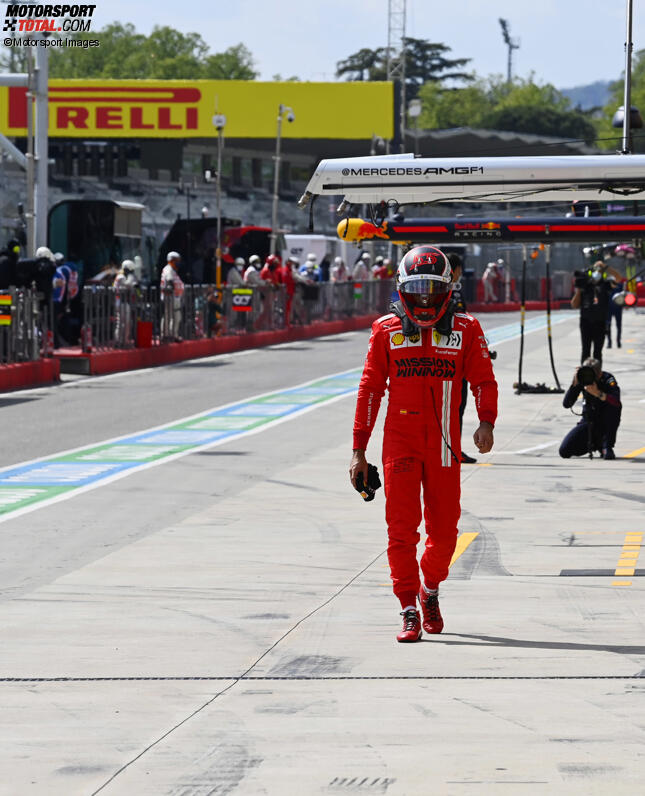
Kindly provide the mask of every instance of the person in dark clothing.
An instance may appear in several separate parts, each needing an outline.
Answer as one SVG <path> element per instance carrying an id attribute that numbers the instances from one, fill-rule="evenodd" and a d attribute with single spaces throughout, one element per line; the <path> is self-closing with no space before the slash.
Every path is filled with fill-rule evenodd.
<path id="1" fill-rule="evenodd" d="M 616 344 L 619 349 L 621 346 L 623 302 L 619 303 L 614 301 L 614 297 L 622 293 L 623 289 L 622 285 L 612 278 L 612 290 L 609 302 L 606 324 L 607 348 L 612 348 L 611 326 L 612 318 L 615 320 L 616 328 Z"/>
<path id="2" fill-rule="evenodd" d="M 321 280 L 323 282 L 330 282 L 330 275 L 331 259 L 329 254 L 325 254 L 322 260 L 319 265 L 322 277 Z"/>
<path id="3" fill-rule="evenodd" d="M 582 345 L 581 362 L 590 357 L 593 344 L 593 358 L 602 361 L 602 350 L 606 333 L 606 327 L 610 297 L 613 289 L 612 276 L 620 280 L 621 276 L 601 260 L 595 262 L 592 268 L 582 277 L 576 279 L 575 291 L 571 301 L 571 308 L 580 310 L 580 328 Z"/>
<path id="4" fill-rule="evenodd" d="M 16 285 L 16 268 L 20 253 L 20 242 L 15 238 L 8 241 L 7 245 L 0 253 L 0 289 L 5 289 Z"/>
<path id="5" fill-rule="evenodd" d="M 573 380 L 563 399 L 563 406 L 571 409 L 583 392 L 583 404 L 581 420 L 566 436 L 560 446 L 559 453 L 562 458 L 569 458 L 573 456 L 582 456 L 595 450 L 600 451 L 601 457 L 607 460 L 615 460 L 614 447 L 620 421 L 622 405 L 620 399 L 620 389 L 613 375 L 602 370 L 600 361 L 595 358 L 586 358 L 581 367 L 576 369 Z M 590 383 L 582 383 L 585 379 L 584 369 L 593 371 L 594 380 Z"/>
<path id="6" fill-rule="evenodd" d="M 453 278 L 452 304 L 455 312 L 462 313 L 466 313 L 467 309 L 461 279 L 463 271 L 463 266 L 461 258 L 457 253 L 448 253 L 447 258 L 452 268 Z M 463 428 L 463 417 L 467 403 L 468 393 L 468 381 L 463 378 L 461 386 L 461 401 L 459 409 L 460 427 L 461 432 Z M 461 464 L 472 464 L 476 463 L 477 459 L 469 455 L 463 449 L 461 452 Z"/>

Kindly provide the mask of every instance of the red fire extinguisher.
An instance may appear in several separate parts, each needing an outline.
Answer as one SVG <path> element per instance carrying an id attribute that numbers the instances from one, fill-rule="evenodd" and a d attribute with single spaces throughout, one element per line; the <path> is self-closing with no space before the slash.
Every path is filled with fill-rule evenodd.
<path id="1" fill-rule="evenodd" d="M 92 329 L 90 324 L 84 324 L 81 329 L 81 343 L 82 351 L 89 354 L 92 350 Z"/>
<path id="2" fill-rule="evenodd" d="M 53 356 L 54 350 L 54 335 L 53 330 L 48 329 L 46 333 L 44 357 L 49 357 Z"/>

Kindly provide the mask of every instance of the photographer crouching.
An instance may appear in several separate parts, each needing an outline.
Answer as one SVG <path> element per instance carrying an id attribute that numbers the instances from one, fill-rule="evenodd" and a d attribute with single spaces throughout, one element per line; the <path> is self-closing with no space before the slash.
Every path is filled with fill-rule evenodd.
<path id="1" fill-rule="evenodd" d="M 591 459 L 594 450 L 599 451 L 602 459 L 611 460 L 616 458 L 613 449 L 621 415 L 620 389 L 613 375 L 602 370 L 601 363 L 598 359 L 589 357 L 575 371 L 573 381 L 563 399 L 563 407 L 572 408 L 582 391 L 583 397 L 582 419 L 566 436 L 560 446 L 559 453 L 561 457 L 567 458 L 589 454 Z"/>

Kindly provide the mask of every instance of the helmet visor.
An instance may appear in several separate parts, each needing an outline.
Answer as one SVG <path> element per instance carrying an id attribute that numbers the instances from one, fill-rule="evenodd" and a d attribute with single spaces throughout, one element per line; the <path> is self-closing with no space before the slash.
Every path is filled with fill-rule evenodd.
<path id="1" fill-rule="evenodd" d="M 444 295 L 452 290 L 452 282 L 435 277 L 418 275 L 407 279 L 400 284 L 400 290 L 408 294 L 429 296 L 440 295 Z"/>
<path id="2" fill-rule="evenodd" d="M 415 293 L 416 294 L 406 294 L 405 297 L 406 302 L 415 315 L 418 313 L 434 313 L 435 310 L 442 307 L 447 297 L 447 293 L 437 293 L 432 295 Z"/>

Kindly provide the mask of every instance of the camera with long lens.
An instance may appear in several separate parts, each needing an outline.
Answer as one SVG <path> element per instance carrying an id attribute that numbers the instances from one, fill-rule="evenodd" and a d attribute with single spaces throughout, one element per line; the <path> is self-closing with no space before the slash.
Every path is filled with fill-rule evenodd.
<path id="1" fill-rule="evenodd" d="M 574 284 L 575 288 L 585 288 L 590 282 L 588 271 L 580 270 L 575 270 L 574 273 Z"/>
<path id="2" fill-rule="evenodd" d="M 596 380 L 596 375 L 595 370 L 590 366 L 584 366 L 579 367 L 577 374 L 578 382 L 582 387 L 587 386 L 593 384 Z"/>

